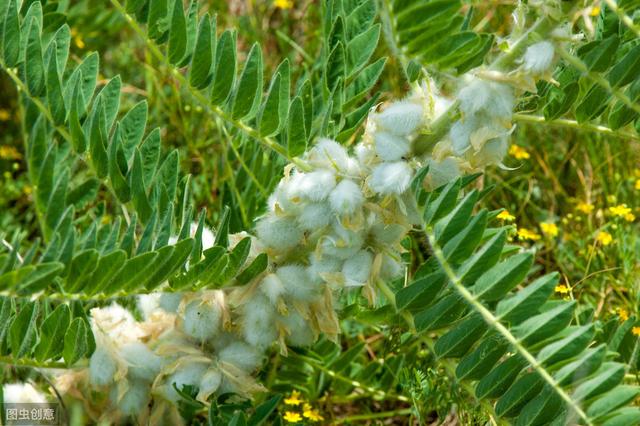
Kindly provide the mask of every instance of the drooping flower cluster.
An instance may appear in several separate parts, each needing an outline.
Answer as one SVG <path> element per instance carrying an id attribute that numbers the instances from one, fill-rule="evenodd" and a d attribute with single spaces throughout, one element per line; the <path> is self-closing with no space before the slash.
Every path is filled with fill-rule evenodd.
<path id="1" fill-rule="evenodd" d="M 195 293 L 164 293 L 139 297 L 139 307 L 145 321 L 136 321 L 127 310 L 117 305 L 91 310 L 92 325 L 97 347 L 91 358 L 89 369 L 59 377 L 58 386 L 72 394 L 79 394 L 88 387 L 108 393 L 111 405 L 119 414 L 179 419 L 175 405 L 186 392 L 204 403 L 212 394 L 232 392 L 247 396 L 262 388 L 250 376 L 260 365 L 267 350 L 277 344 L 284 354 L 288 345 L 303 346 L 312 344 L 321 333 L 334 338 L 339 334 L 337 313 L 340 291 L 359 288 L 371 303 L 376 299 L 376 283 L 401 277 L 404 272 L 401 241 L 420 217 L 410 186 L 417 169 L 429 165 L 427 185 L 438 186 L 466 172 L 501 162 L 507 150 L 516 91 L 506 83 L 484 80 L 474 74 L 456 96 L 461 116 L 453 125 L 448 135 L 427 152 L 415 148 L 420 139 L 454 102 L 435 93 L 433 81 L 417 86 L 408 98 L 370 111 L 362 140 L 350 151 L 336 141 L 321 138 L 300 160 L 301 166 L 290 165 L 268 201 L 267 211 L 257 222 L 249 261 L 260 253 L 267 253 L 271 262 L 267 270 L 246 285 L 234 287 L 232 283 L 223 290 L 207 290 Z M 231 247 L 247 235 L 231 236 Z M 531 62 L 536 53 L 527 51 L 525 62 Z M 153 412 L 145 412 L 153 398 Z M 539 67 L 535 64 L 528 67 L 537 73 Z"/>

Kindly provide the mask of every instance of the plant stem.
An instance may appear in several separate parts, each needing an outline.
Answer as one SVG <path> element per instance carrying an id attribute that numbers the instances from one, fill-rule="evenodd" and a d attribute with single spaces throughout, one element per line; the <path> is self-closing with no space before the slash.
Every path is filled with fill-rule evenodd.
<path id="1" fill-rule="evenodd" d="M 500 333 L 540 376 L 568 405 L 588 426 L 594 425 L 590 419 L 582 409 L 538 361 L 521 343 L 511 332 L 508 328 L 501 323 L 488 308 L 487 308 L 462 284 L 460 279 L 449 264 L 441 249 L 436 242 L 431 230 L 427 229 L 425 232 L 429 243 L 436 258 L 440 264 L 450 283 L 453 287 L 472 308 L 482 316 L 486 323 Z"/>
<path id="2" fill-rule="evenodd" d="M 338 424 L 361 420 L 377 419 L 398 416 L 410 414 L 414 411 L 410 408 L 398 410 L 374 413 L 366 414 L 354 415 L 335 419 L 333 424 Z"/>
<path id="3" fill-rule="evenodd" d="M 0 364 L 5 364 L 20 367 L 38 368 L 51 369 L 67 369 L 68 367 L 64 362 L 58 362 L 40 363 L 36 361 L 30 359 L 18 358 L 14 358 L 10 356 L 0 356 Z"/>
<path id="4" fill-rule="evenodd" d="M 640 140 L 640 135 L 635 133 L 621 130 L 615 130 L 605 126 L 587 123 L 579 123 L 575 120 L 558 118 L 560 119 L 547 120 L 542 116 L 532 115 L 517 113 L 512 116 L 514 121 L 526 123 L 534 123 L 545 124 L 556 127 L 565 127 L 582 130 L 591 131 L 623 139 Z"/>

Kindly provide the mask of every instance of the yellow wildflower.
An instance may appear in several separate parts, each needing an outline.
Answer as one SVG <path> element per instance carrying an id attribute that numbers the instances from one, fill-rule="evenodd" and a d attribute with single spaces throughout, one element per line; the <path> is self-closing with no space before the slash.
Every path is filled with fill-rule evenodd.
<path id="1" fill-rule="evenodd" d="M 304 402 L 303 401 L 300 397 L 300 393 L 298 391 L 294 390 L 293 392 L 292 390 L 291 396 L 285 399 L 284 402 L 286 405 L 290 405 L 295 406 L 299 405 Z"/>
<path id="2" fill-rule="evenodd" d="M 515 220 L 515 217 L 512 215 L 505 209 L 498 214 L 497 217 L 499 220 L 511 222 L 511 221 Z"/>
<path id="3" fill-rule="evenodd" d="M 621 204 L 616 206 L 610 207 L 608 208 L 610 214 L 617 217 L 624 217 L 629 214 L 630 214 L 632 210 L 625 204 Z"/>
<path id="4" fill-rule="evenodd" d="M 303 410 L 303 416 L 313 422 L 321 421 L 325 419 L 324 418 L 319 412 L 317 409 L 312 409 L 312 408 L 309 404 L 305 404 Z"/>
<path id="5" fill-rule="evenodd" d="M 21 158 L 21 154 L 20 153 L 15 147 L 7 145 L 4 145 L 0 146 L 0 159 L 11 160 L 17 160 Z"/>
<path id="6" fill-rule="evenodd" d="M 627 213 L 626 215 L 625 213 L 624 219 L 629 222 L 631 222 L 635 221 L 636 217 L 633 213 Z"/>
<path id="7" fill-rule="evenodd" d="M 77 30 L 73 29 L 71 31 L 71 35 L 73 39 L 75 44 L 79 49 L 83 49 L 85 46 L 85 44 L 81 36 L 81 35 L 78 34 Z"/>
<path id="8" fill-rule="evenodd" d="M 609 245 L 613 242 L 613 238 L 611 234 L 605 231 L 601 231 L 597 233 L 596 241 L 600 243 L 604 246 L 608 246 Z"/>
<path id="9" fill-rule="evenodd" d="M 619 317 L 620 321 L 626 321 L 629 317 L 628 311 L 624 308 L 617 308 L 616 311 Z"/>
<path id="10" fill-rule="evenodd" d="M 510 146 L 509 151 L 509 155 L 510 155 L 519 160 L 525 160 L 530 158 L 530 154 L 522 147 L 518 145 L 514 144 Z"/>
<path id="11" fill-rule="evenodd" d="M 635 325 L 632 329 L 632 334 L 636 336 L 640 336 L 640 327 L 636 326 Z"/>
<path id="12" fill-rule="evenodd" d="M 635 183 L 635 188 L 636 190 L 640 190 L 640 179 L 637 179 Z"/>
<path id="13" fill-rule="evenodd" d="M 579 202 L 577 206 L 576 207 L 577 210 L 580 211 L 585 214 L 589 214 L 594 210 L 594 206 L 592 204 L 584 202 Z"/>
<path id="14" fill-rule="evenodd" d="M 293 1 L 291 0 L 275 0 L 274 3 L 275 7 L 281 9 L 285 10 L 290 9 L 293 7 Z"/>
<path id="15" fill-rule="evenodd" d="M 524 228 L 519 228 L 517 232 L 518 238 L 521 240 L 527 240 L 536 241 L 540 239 L 541 238 L 539 234 L 538 234 L 534 231 Z"/>
<path id="16" fill-rule="evenodd" d="M 302 420 L 302 416 L 298 413 L 289 411 L 287 411 L 284 416 L 284 420 L 285 420 L 290 423 L 296 423 L 301 421 Z"/>
<path id="17" fill-rule="evenodd" d="M 595 17 L 599 15 L 601 10 L 601 9 L 598 5 L 592 7 L 590 12 L 590 16 Z"/>
<path id="18" fill-rule="evenodd" d="M 0 121 L 9 121 L 11 117 L 11 115 L 9 111 L 5 109 L 0 109 Z"/>
<path id="19" fill-rule="evenodd" d="M 543 234 L 551 238 L 553 238 L 557 236 L 559 232 L 557 225 L 554 223 L 545 222 L 541 222 L 540 224 L 540 228 L 541 228 Z"/>
<path id="20" fill-rule="evenodd" d="M 567 286 L 563 284 L 560 284 L 555 287 L 555 292 L 562 294 L 567 294 L 571 291 L 570 290 Z"/>

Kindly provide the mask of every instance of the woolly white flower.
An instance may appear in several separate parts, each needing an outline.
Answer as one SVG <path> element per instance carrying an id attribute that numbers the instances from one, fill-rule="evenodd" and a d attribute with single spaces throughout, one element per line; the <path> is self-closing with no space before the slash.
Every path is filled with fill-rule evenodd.
<path id="1" fill-rule="evenodd" d="M 206 340 L 212 338 L 219 330 L 221 322 L 221 307 L 215 302 L 209 303 L 209 301 L 194 300 L 187 304 L 184 310 L 183 317 L 183 328 L 185 333 L 190 336 L 200 340 Z"/>
<path id="2" fill-rule="evenodd" d="M 159 300 L 159 305 L 164 311 L 172 313 L 176 312 L 179 306 L 182 299 L 182 293 L 162 293 Z"/>
<path id="3" fill-rule="evenodd" d="M 362 204 L 364 200 L 361 189 L 356 183 L 351 180 L 345 179 L 340 182 L 330 194 L 329 201 L 332 208 L 337 214 L 353 214 Z"/>
<path id="4" fill-rule="evenodd" d="M 325 203 L 311 203 L 304 206 L 297 218 L 298 223 L 303 230 L 307 230 L 314 231 L 327 226 L 330 222 L 333 215 L 329 205 Z"/>
<path id="5" fill-rule="evenodd" d="M 386 224 L 381 222 L 377 222 L 370 228 L 370 232 L 375 242 L 381 245 L 386 246 L 390 246 L 399 243 L 406 233 L 407 229 L 403 226 L 398 224 Z"/>
<path id="6" fill-rule="evenodd" d="M 288 333 L 286 339 L 287 343 L 294 346 L 298 346 L 302 347 L 311 345 L 314 342 L 315 338 L 314 334 L 307 322 L 297 311 L 292 311 L 287 315 L 281 316 L 280 321 L 285 327 Z"/>
<path id="7" fill-rule="evenodd" d="M 332 228 L 333 232 L 324 237 L 320 245 L 320 252 L 323 256 L 326 255 L 337 258 L 346 259 L 354 255 L 362 246 L 364 242 L 364 237 L 361 232 L 348 229 L 342 226 L 338 221 L 334 221 Z"/>
<path id="8" fill-rule="evenodd" d="M 117 369 L 117 363 L 113 353 L 106 348 L 99 344 L 98 344 L 89 361 L 89 377 L 92 384 L 96 386 L 102 386 L 107 385 L 113 382 Z"/>
<path id="9" fill-rule="evenodd" d="M 313 275 L 322 277 L 323 274 L 337 272 L 341 270 L 344 260 L 337 257 L 328 256 L 327 254 L 320 255 L 316 253 L 312 253 L 309 258 L 310 260 L 310 265 L 308 268 L 309 273 Z"/>
<path id="10" fill-rule="evenodd" d="M 437 161 L 432 159 L 428 161 L 429 167 L 429 173 L 425 182 L 429 188 L 434 189 L 450 182 L 457 178 L 462 174 L 458 163 L 460 160 L 452 157 L 448 157 L 440 161 Z"/>
<path id="11" fill-rule="evenodd" d="M 267 246 L 281 250 L 285 250 L 292 249 L 300 243 L 303 237 L 303 232 L 292 219 L 286 218 L 279 218 L 270 216 L 260 220 L 257 224 L 256 229 L 257 234 L 260 240 Z"/>
<path id="12" fill-rule="evenodd" d="M 476 167 L 482 167 L 490 165 L 496 165 L 501 164 L 502 161 L 507 152 L 508 146 L 508 137 L 504 136 L 488 140 L 481 149 L 472 156 L 470 162 Z"/>
<path id="13" fill-rule="evenodd" d="M 541 74 L 549 70 L 552 64 L 554 57 L 554 45 L 548 41 L 541 41 L 528 47 L 523 57 L 525 70 L 535 74 Z"/>
<path id="14" fill-rule="evenodd" d="M 346 171 L 349 165 L 348 161 L 349 157 L 345 148 L 337 142 L 326 138 L 321 138 L 309 152 L 307 158 L 308 163 L 314 166 L 324 168 L 336 168 L 342 171 Z"/>
<path id="15" fill-rule="evenodd" d="M 3 391 L 4 404 L 33 403 L 46 403 L 47 401 L 46 397 L 29 383 L 8 383 L 3 385 L 2 391 Z"/>
<path id="16" fill-rule="evenodd" d="M 459 92 L 458 97 L 460 104 L 460 108 L 466 115 L 470 116 L 480 112 L 485 113 L 488 117 L 510 118 L 513 111 L 515 101 L 512 88 L 505 84 L 487 81 L 475 78 Z"/>
<path id="17" fill-rule="evenodd" d="M 376 166 L 371 175 L 369 181 L 370 188 L 375 192 L 381 194 L 400 194 L 407 190 L 411 181 L 413 172 L 410 166 L 404 161 L 385 163 Z"/>
<path id="18" fill-rule="evenodd" d="M 380 131 L 375 133 L 374 138 L 376 152 L 381 159 L 385 161 L 396 161 L 407 155 L 410 149 L 410 142 L 403 136 L 399 136 L 388 132 Z"/>
<path id="19" fill-rule="evenodd" d="M 179 365 L 175 372 L 167 379 L 167 383 L 165 396 L 170 400 L 174 402 L 180 401 L 181 397 L 174 388 L 174 384 L 177 389 L 182 390 L 184 386 L 191 386 L 198 387 L 201 381 L 208 368 L 209 363 L 203 362 L 186 362 Z"/>
<path id="20" fill-rule="evenodd" d="M 478 127 L 478 121 L 475 116 L 466 116 L 463 120 L 459 120 L 454 123 L 451 128 L 449 134 L 452 144 L 453 152 L 457 155 L 461 155 L 470 148 L 470 136 Z"/>
<path id="21" fill-rule="evenodd" d="M 347 259 L 344 263 L 342 271 L 346 280 L 345 286 L 362 286 L 368 281 L 371 271 L 373 259 L 373 255 L 369 252 L 365 250 L 361 250 L 351 258 Z"/>
<path id="22" fill-rule="evenodd" d="M 220 386 L 222 382 L 222 375 L 220 371 L 216 368 L 210 368 L 204 375 L 199 385 L 199 391 L 197 399 L 201 401 L 206 401 L 210 395 L 217 391 Z"/>
<path id="23" fill-rule="evenodd" d="M 136 341 L 145 334 L 130 312 L 116 303 L 111 304 L 113 305 L 101 308 L 94 308 L 90 310 L 92 327 L 94 334 L 103 333 L 110 337 L 116 345 L 121 345 L 130 342 Z"/>
<path id="24" fill-rule="evenodd" d="M 127 384 L 127 390 L 119 399 L 118 394 L 118 387 L 113 387 L 110 396 L 113 403 L 117 405 L 118 410 L 126 416 L 133 416 L 141 413 L 148 404 L 150 399 L 150 389 L 149 384 L 143 382 L 133 381 L 129 381 Z"/>
<path id="25" fill-rule="evenodd" d="M 242 330 L 245 340 L 253 346 L 262 347 L 268 346 L 277 339 L 277 333 L 273 325 L 275 312 L 274 306 L 267 297 L 259 293 L 257 293 L 242 306 Z"/>
<path id="26" fill-rule="evenodd" d="M 283 284 L 288 295 L 297 300 L 310 302 L 316 299 L 319 292 L 319 288 L 313 281 L 309 273 L 303 266 L 293 264 L 283 266 L 277 269 L 276 274 Z"/>
<path id="27" fill-rule="evenodd" d="M 282 282 L 276 274 L 272 273 L 264 277 L 259 287 L 263 294 L 266 295 L 270 302 L 275 306 L 284 293 L 285 292 L 285 288 Z"/>
<path id="28" fill-rule="evenodd" d="M 234 342 L 229 345 L 220 351 L 218 356 L 220 361 L 226 362 L 232 364 L 245 371 L 250 372 L 256 369 L 262 363 L 262 357 L 260 352 L 253 347 L 242 342 Z"/>
<path id="29" fill-rule="evenodd" d="M 361 143 L 356 146 L 354 150 L 359 163 L 361 166 L 365 166 L 369 165 L 374 162 L 376 158 L 376 154 L 375 150 L 373 146 L 368 144 Z"/>
<path id="30" fill-rule="evenodd" d="M 416 130 L 422 122 L 424 111 L 422 105 L 409 101 L 399 101 L 393 103 L 380 113 L 372 115 L 374 120 L 378 126 L 396 135 L 404 136 L 408 135 Z"/>
<path id="31" fill-rule="evenodd" d="M 293 196 L 292 192 L 298 187 L 301 180 L 304 175 L 298 172 L 286 180 L 281 180 L 274 191 L 269 197 L 267 203 L 269 209 L 272 213 L 281 214 L 285 213 L 290 215 L 296 213 L 299 207 L 298 203 L 292 201 Z"/>
<path id="32" fill-rule="evenodd" d="M 120 356 L 128 363 L 128 375 L 132 378 L 151 382 L 159 372 L 162 366 L 162 359 L 151 351 L 146 345 L 140 342 L 134 342 L 123 346 L 120 351 Z"/>
<path id="33" fill-rule="evenodd" d="M 145 294 L 137 296 L 137 305 L 138 309 L 141 313 L 143 318 L 146 320 L 151 317 L 152 313 L 160 309 L 160 303 L 161 293 L 153 293 L 151 294 Z"/>
<path id="34" fill-rule="evenodd" d="M 295 188 L 292 183 L 290 191 L 292 195 L 318 202 L 325 200 L 336 184 L 335 173 L 330 170 L 321 169 L 306 174 L 302 174 L 300 179 L 295 181 Z"/>

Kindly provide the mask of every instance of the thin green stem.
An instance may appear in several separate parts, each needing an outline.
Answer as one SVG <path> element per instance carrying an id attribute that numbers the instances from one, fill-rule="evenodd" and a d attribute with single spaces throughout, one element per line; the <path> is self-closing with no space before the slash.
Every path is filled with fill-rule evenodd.
<path id="1" fill-rule="evenodd" d="M 408 409 L 403 409 L 390 411 L 355 415 L 334 419 L 334 424 L 339 424 L 351 422 L 356 421 L 378 419 L 405 415 L 410 414 L 414 411 L 410 408 L 406 408 Z"/>
<path id="2" fill-rule="evenodd" d="M 590 419 L 582 409 L 560 385 L 551 375 L 511 332 L 507 327 L 500 322 L 498 318 L 475 297 L 462 283 L 460 279 L 446 259 L 440 247 L 436 242 L 431 230 L 426 230 L 425 233 L 434 255 L 443 269 L 450 283 L 462 298 L 477 312 L 481 315 L 486 323 L 500 333 L 540 376 L 568 405 L 588 426 L 593 424 Z"/>
<path id="3" fill-rule="evenodd" d="M 547 120 L 542 116 L 531 115 L 525 114 L 517 113 L 512 116 L 514 121 L 525 123 L 545 124 L 550 126 L 559 127 L 563 127 L 594 132 L 623 139 L 640 140 L 640 135 L 635 133 L 622 130 L 615 130 L 605 126 L 587 123 L 579 123 L 575 120 L 558 118 L 560 119 Z"/>
<path id="4" fill-rule="evenodd" d="M 45 362 L 41 363 L 31 359 L 18 358 L 14 358 L 10 356 L 0 356 L 0 364 L 4 364 L 9 365 L 20 367 L 38 368 L 49 369 L 65 369 L 69 367 L 63 362 Z"/>
<path id="5" fill-rule="evenodd" d="M 186 77 L 181 73 L 179 69 L 169 62 L 167 56 L 163 54 L 159 47 L 154 41 L 149 39 L 144 29 L 138 24 L 136 20 L 127 13 L 123 5 L 117 0 L 110 0 L 114 7 L 123 15 L 130 26 L 138 35 L 142 39 L 152 55 L 160 62 L 173 72 L 170 73 L 179 82 L 181 87 L 185 88 L 190 94 L 209 114 L 219 118 L 241 131 L 265 147 L 272 150 L 304 170 L 309 168 L 303 161 L 298 158 L 293 158 L 289 156 L 286 149 L 271 137 L 261 135 L 258 130 L 239 120 L 235 119 L 227 112 L 223 110 L 220 106 L 212 105 L 202 92 L 195 89 L 190 85 Z"/>

